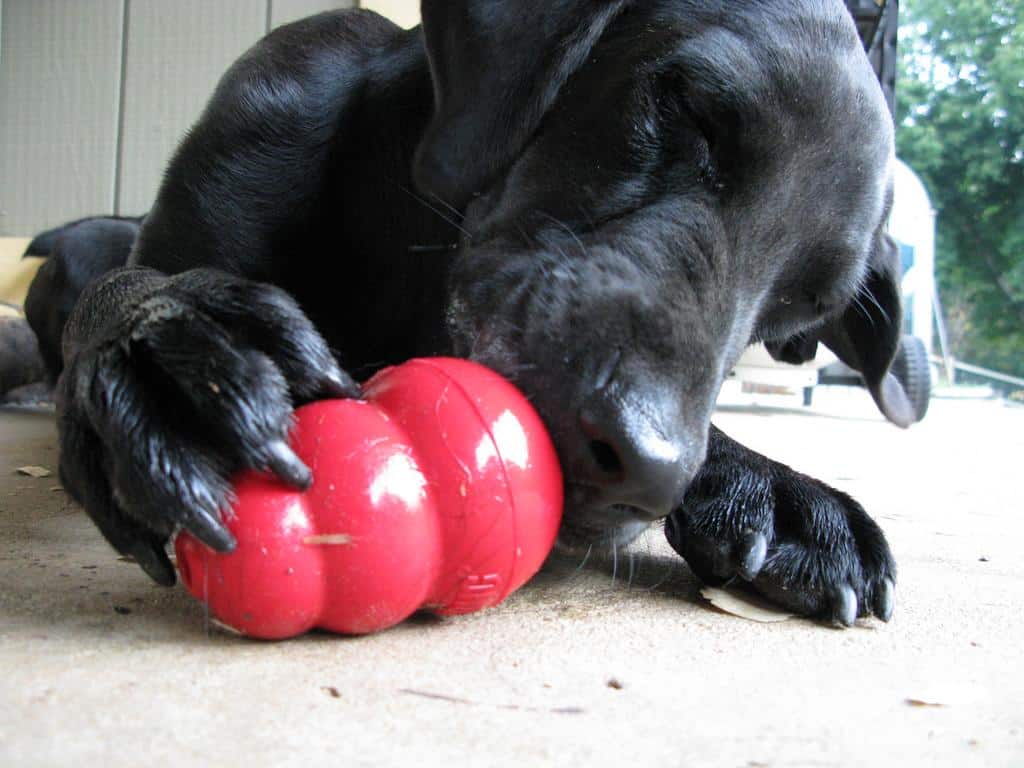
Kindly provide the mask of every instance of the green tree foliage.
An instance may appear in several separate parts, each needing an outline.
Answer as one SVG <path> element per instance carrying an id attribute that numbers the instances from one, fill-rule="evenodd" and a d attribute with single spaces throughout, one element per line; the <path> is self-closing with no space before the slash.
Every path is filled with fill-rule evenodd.
<path id="1" fill-rule="evenodd" d="M 897 153 L 924 179 L 937 213 L 937 279 L 958 358 L 1024 377 L 1024 0 L 908 0 L 900 6 L 900 72 L 897 88 Z"/>

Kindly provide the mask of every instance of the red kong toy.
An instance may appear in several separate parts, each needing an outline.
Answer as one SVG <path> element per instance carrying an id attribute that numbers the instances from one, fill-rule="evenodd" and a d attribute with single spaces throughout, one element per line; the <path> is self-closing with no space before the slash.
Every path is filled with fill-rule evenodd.
<path id="1" fill-rule="evenodd" d="M 417 359 L 380 372 L 364 385 L 365 400 L 327 400 L 299 407 L 291 437 L 293 449 L 312 471 L 313 484 L 303 492 L 286 487 L 265 473 L 245 472 L 235 484 L 237 500 L 225 523 L 238 542 L 233 553 L 216 553 L 184 531 L 175 540 L 179 571 L 186 586 L 221 622 L 249 636 L 272 639 L 294 636 L 316 627 L 340 633 L 368 633 L 397 624 L 420 608 L 442 615 L 463 614 L 496 605 L 535 574 L 551 549 L 561 520 L 563 486 L 555 450 L 535 410 L 509 382 L 482 366 L 462 359 Z"/>

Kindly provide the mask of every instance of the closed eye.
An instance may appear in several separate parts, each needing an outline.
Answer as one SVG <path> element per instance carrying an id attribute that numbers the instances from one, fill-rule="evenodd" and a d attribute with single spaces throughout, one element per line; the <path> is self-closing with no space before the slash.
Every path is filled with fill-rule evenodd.
<path id="1" fill-rule="evenodd" d="M 710 191 L 718 191 L 724 186 L 716 159 L 717 130 L 702 119 L 700 113 L 689 102 L 685 84 L 678 72 L 670 70 L 656 76 L 650 85 L 649 98 L 655 113 L 662 167 L 680 169 L 684 168 L 693 169 L 696 173 L 696 180 Z"/>

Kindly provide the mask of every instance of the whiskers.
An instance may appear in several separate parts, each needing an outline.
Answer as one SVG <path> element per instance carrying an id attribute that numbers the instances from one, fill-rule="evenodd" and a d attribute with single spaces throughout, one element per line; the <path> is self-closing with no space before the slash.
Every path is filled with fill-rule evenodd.
<path id="1" fill-rule="evenodd" d="M 628 590 L 632 588 L 635 573 L 636 555 L 632 548 L 623 545 L 618 541 L 618 532 L 612 532 L 610 547 L 612 555 L 612 564 L 611 583 L 614 587 L 617 581 L 619 566 L 619 557 L 620 553 L 625 557 L 628 568 L 628 575 L 626 583 L 626 589 Z"/>
<path id="2" fill-rule="evenodd" d="M 627 568 L 626 590 L 632 589 L 636 570 L 637 554 L 630 545 L 632 540 L 626 542 L 620 530 L 616 529 L 609 533 L 609 546 L 612 561 L 611 580 L 612 587 L 616 586 L 618 578 L 620 555 L 625 559 Z"/>
<path id="3" fill-rule="evenodd" d="M 590 544 L 587 548 L 581 561 L 578 565 L 573 572 L 573 576 L 577 575 L 582 571 L 589 559 L 593 551 L 594 545 Z"/>
<path id="4" fill-rule="evenodd" d="M 887 324 L 891 324 L 891 319 L 887 311 L 881 305 L 875 297 L 869 290 L 865 294 L 872 304 L 878 311 Z"/>
<path id="5" fill-rule="evenodd" d="M 432 212 L 445 222 L 460 232 L 470 241 L 472 240 L 471 233 L 461 225 L 462 213 L 435 195 L 431 196 L 437 205 L 397 181 L 392 180 L 396 187 Z"/>
<path id="6" fill-rule="evenodd" d="M 649 592 L 658 590 L 679 572 L 682 562 L 678 556 L 652 544 L 661 533 L 660 527 L 653 527 L 636 538 L 635 533 L 617 528 L 609 530 L 587 545 L 561 546 L 562 552 L 579 559 L 574 566 L 561 572 L 569 583 L 593 579 L 593 575 L 604 573 L 608 578 L 607 587 L 615 592 L 619 590 Z"/>
<path id="7" fill-rule="evenodd" d="M 885 323 L 891 325 L 892 319 L 887 311 L 878 301 L 868 286 L 869 280 L 866 274 L 862 279 L 857 291 L 854 295 L 852 301 L 853 305 L 870 323 L 874 329 L 876 317 L 880 316 Z M 862 299 L 866 299 L 870 303 L 871 307 L 867 306 Z M 877 311 L 872 313 L 872 308 Z"/>
<path id="8" fill-rule="evenodd" d="M 538 214 L 557 226 L 570 236 L 578 248 L 580 256 L 586 256 L 586 247 L 575 231 L 567 224 L 563 221 L 544 211 L 539 210 Z M 564 257 L 564 252 L 561 253 Z"/>
<path id="9" fill-rule="evenodd" d="M 462 221 L 463 217 L 463 213 L 432 192 L 428 192 L 429 197 L 435 202 L 447 210 L 455 217 Z"/>
<path id="10" fill-rule="evenodd" d="M 457 243 L 451 243 L 449 244 L 436 244 L 432 245 L 424 244 L 417 244 L 408 246 L 407 251 L 411 253 L 427 253 L 453 251 L 457 250 L 459 246 Z"/>

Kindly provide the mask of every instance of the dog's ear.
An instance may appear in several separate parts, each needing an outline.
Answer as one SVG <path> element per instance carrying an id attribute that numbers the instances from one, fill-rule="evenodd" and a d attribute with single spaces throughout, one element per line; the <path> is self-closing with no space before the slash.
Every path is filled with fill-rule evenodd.
<path id="1" fill-rule="evenodd" d="M 879 234 L 872 252 L 867 273 L 855 298 L 839 317 L 826 325 L 819 334 L 819 338 L 845 363 L 862 374 L 865 384 L 882 413 L 897 426 L 906 427 L 915 422 L 914 410 L 902 386 L 889 370 L 897 350 L 902 332 L 902 315 L 899 278 L 900 270 L 897 245 L 888 235 Z"/>
<path id="2" fill-rule="evenodd" d="M 414 176 L 417 186 L 458 208 L 484 187 L 518 155 L 554 101 L 562 85 L 585 60 L 601 33 L 628 0 L 422 0 L 423 31 L 434 89 L 435 111 L 414 158 Z"/>

